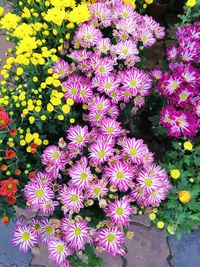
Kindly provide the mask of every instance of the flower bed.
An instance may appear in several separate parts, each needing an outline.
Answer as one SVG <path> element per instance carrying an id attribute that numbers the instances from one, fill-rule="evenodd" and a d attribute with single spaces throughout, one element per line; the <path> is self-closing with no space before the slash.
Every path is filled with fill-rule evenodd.
<path id="1" fill-rule="evenodd" d="M 180 229 L 188 230 L 183 213 L 190 217 L 195 227 L 198 226 L 197 204 L 199 191 L 197 185 L 191 187 L 186 178 L 197 175 L 199 147 L 195 148 L 194 157 L 189 154 L 192 145 L 189 141 L 184 143 L 185 153 L 176 142 L 172 145 L 177 151 L 168 152 L 162 167 L 156 163 L 153 153 L 141 138 L 135 138 L 134 133 L 124 127 L 123 111 L 133 116 L 147 107 L 150 98 L 157 107 L 155 95 L 151 90 L 155 83 L 157 94 L 167 106 L 162 106 L 161 122 L 168 130 L 168 136 L 177 136 L 196 137 L 199 127 L 199 74 L 198 33 L 199 23 L 177 29 L 179 45 L 168 50 L 167 59 L 172 61 L 167 70 L 154 69 L 149 72 L 145 67 L 145 49 L 154 45 L 157 40 L 165 38 L 164 28 L 147 15 L 142 15 L 134 10 L 135 1 L 97 1 L 97 3 L 77 3 L 73 1 L 48 1 L 38 0 L 25 3 L 21 1 L 15 3 L 13 13 L 4 14 L 0 22 L 1 28 L 6 29 L 8 40 L 15 42 L 15 48 L 8 50 L 8 58 L 0 73 L 5 78 L 1 82 L 0 100 L 1 160 L 0 172 L 2 179 L 0 183 L 0 214 L 4 223 L 8 223 L 10 217 L 14 216 L 14 205 L 35 211 L 36 215 L 30 221 L 22 217 L 17 220 L 12 242 L 26 252 L 30 249 L 37 253 L 39 241 L 48 245 L 49 257 L 59 266 L 101 266 L 102 261 L 95 256 L 95 251 L 105 251 L 114 256 L 125 254 L 124 240 L 131 236 L 128 227 L 133 215 L 140 214 L 146 209 L 151 212 L 150 217 L 160 229 L 166 225 L 168 232 L 180 234 Z M 180 185 L 173 180 L 169 181 L 166 169 L 174 180 L 180 178 Z M 175 164 L 170 163 L 173 157 L 178 157 Z M 177 206 L 180 212 L 173 217 Z M 191 173 L 193 166 L 195 171 Z"/>

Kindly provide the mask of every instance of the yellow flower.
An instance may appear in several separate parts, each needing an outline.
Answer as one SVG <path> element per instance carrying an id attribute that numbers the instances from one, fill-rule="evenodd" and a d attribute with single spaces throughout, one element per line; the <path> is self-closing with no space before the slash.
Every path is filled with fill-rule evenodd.
<path id="1" fill-rule="evenodd" d="M 91 15 L 91 14 L 88 8 L 87 4 L 83 4 L 85 3 L 81 4 L 76 7 L 69 13 L 67 17 L 70 22 L 77 23 L 82 23 L 90 19 Z"/>
<path id="2" fill-rule="evenodd" d="M 27 133 L 25 137 L 25 141 L 28 143 L 30 143 L 33 139 L 33 135 L 31 133 Z"/>
<path id="3" fill-rule="evenodd" d="M 49 143 L 49 142 L 46 138 L 44 141 L 43 139 L 43 144 L 46 145 L 50 144 Z"/>
<path id="4" fill-rule="evenodd" d="M 170 223 L 167 227 L 167 231 L 172 235 L 176 234 L 175 233 L 176 227 L 175 225 L 170 225 Z"/>
<path id="5" fill-rule="evenodd" d="M 157 224 L 157 228 L 162 229 L 163 229 L 165 224 L 164 223 L 163 221 L 158 221 Z"/>
<path id="6" fill-rule="evenodd" d="M 186 143 L 185 141 L 183 145 L 185 150 L 187 150 L 191 151 L 193 149 L 193 145 L 190 141 L 186 141 Z"/>
<path id="7" fill-rule="evenodd" d="M 170 172 L 171 177 L 174 179 L 178 179 L 180 176 L 180 171 L 177 169 L 172 169 Z"/>
<path id="8" fill-rule="evenodd" d="M 32 116 L 30 116 L 29 119 L 30 124 L 33 124 L 35 120 L 36 119 Z"/>
<path id="9" fill-rule="evenodd" d="M 146 0 L 144 1 L 148 4 L 152 4 L 153 2 L 153 0 Z"/>
<path id="10" fill-rule="evenodd" d="M 4 28 L 8 30 L 13 29 L 15 29 L 20 21 L 21 19 L 20 17 L 15 14 L 8 12 L 10 13 L 8 13 L 2 18 L 0 22 L 1 26 L 1 28 Z"/>
<path id="11" fill-rule="evenodd" d="M 130 4 L 134 9 L 136 7 L 135 2 L 135 0 L 124 0 L 122 1 L 126 4 Z"/>
<path id="12" fill-rule="evenodd" d="M 63 115 L 59 115 L 57 116 L 59 121 L 60 119 L 61 121 L 64 120 L 64 116 Z"/>
<path id="13" fill-rule="evenodd" d="M 195 6 L 196 4 L 196 0 L 188 0 L 185 4 L 186 6 L 191 7 Z"/>
<path id="14" fill-rule="evenodd" d="M 74 104 L 74 100 L 70 98 L 69 97 L 66 101 L 67 105 L 72 106 Z"/>
<path id="15" fill-rule="evenodd" d="M 46 117 L 47 116 L 43 115 L 40 117 L 42 121 L 45 121 L 46 119 Z"/>
<path id="16" fill-rule="evenodd" d="M 0 17 L 2 17 L 4 12 L 4 8 L 2 7 L 0 7 Z"/>
<path id="17" fill-rule="evenodd" d="M 70 111 L 70 107 L 67 105 L 63 105 L 62 108 L 63 113 L 68 114 Z"/>
<path id="18" fill-rule="evenodd" d="M 20 143 L 21 146 L 25 146 L 26 145 L 26 141 L 25 140 L 21 140 Z"/>
<path id="19" fill-rule="evenodd" d="M 52 22 L 59 26 L 61 26 L 63 21 L 66 19 L 66 14 L 68 13 L 66 13 L 64 8 L 52 7 L 54 8 L 48 9 L 48 10 L 46 14 L 44 15 L 44 19 L 49 22 Z"/>
<path id="20" fill-rule="evenodd" d="M 70 122 L 72 125 L 75 121 L 75 119 L 74 118 L 70 118 Z"/>
<path id="21" fill-rule="evenodd" d="M 16 71 L 17 75 L 19 75 L 19 76 L 23 74 L 23 69 L 20 67 L 18 67 Z"/>
<path id="22" fill-rule="evenodd" d="M 48 112 L 52 112 L 54 110 L 54 106 L 50 103 L 48 103 L 47 106 L 47 110 Z"/>
<path id="23" fill-rule="evenodd" d="M 183 190 L 178 192 L 178 197 L 181 203 L 185 204 L 186 203 L 190 201 L 191 197 L 191 196 L 190 192 L 186 190 Z"/>
<path id="24" fill-rule="evenodd" d="M 149 216 L 150 221 L 151 220 L 155 220 L 156 219 L 156 215 L 154 213 L 150 213 Z"/>
<path id="25" fill-rule="evenodd" d="M 38 146 L 42 144 L 42 140 L 39 138 L 38 138 L 34 140 L 34 144 L 38 145 Z"/>
<path id="26" fill-rule="evenodd" d="M 129 239 L 133 239 L 134 235 L 134 232 L 130 231 L 129 230 L 126 234 L 126 238 Z"/>

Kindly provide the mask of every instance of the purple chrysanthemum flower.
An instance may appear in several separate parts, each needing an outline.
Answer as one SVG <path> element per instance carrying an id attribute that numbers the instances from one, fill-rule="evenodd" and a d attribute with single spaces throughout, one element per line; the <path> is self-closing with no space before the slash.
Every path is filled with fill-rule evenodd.
<path id="1" fill-rule="evenodd" d="M 14 245 L 19 245 L 20 250 L 22 250 L 25 252 L 29 251 L 27 250 L 33 248 L 38 242 L 38 237 L 32 229 L 30 229 L 30 226 L 25 226 L 17 225 L 14 230 L 13 239 L 12 241 Z"/>

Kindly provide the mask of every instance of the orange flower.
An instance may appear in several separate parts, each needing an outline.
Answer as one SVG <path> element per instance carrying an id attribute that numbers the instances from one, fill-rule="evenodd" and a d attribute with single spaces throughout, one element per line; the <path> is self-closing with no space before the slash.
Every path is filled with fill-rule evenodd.
<path id="1" fill-rule="evenodd" d="M 13 196 L 18 190 L 17 186 L 16 185 L 18 184 L 18 180 L 15 179 L 15 180 L 12 178 L 7 179 L 9 180 L 4 180 L 0 182 L 0 195 L 5 196 Z"/>
<path id="2" fill-rule="evenodd" d="M 16 152 L 14 150 L 10 149 L 6 149 L 6 152 L 5 159 L 11 159 L 15 157 L 16 156 Z"/>
<path id="3" fill-rule="evenodd" d="M 9 133 L 11 136 L 16 136 L 17 134 L 17 130 L 15 129 L 11 129 L 10 128 Z"/>
<path id="4" fill-rule="evenodd" d="M 1 164 L 1 171 L 6 171 L 7 169 L 7 165 L 3 164 L 2 166 Z"/>
<path id="5" fill-rule="evenodd" d="M 11 205 L 15 203 L 16 201 L 16 196 L 12 195 L 11 196 L 7 196 L 6 199 L 6 201 L 9 202 L 7 203 Z"/>
<path id="6" fill-rule="evenodd" d="M 29 174 L 29 178 L 32 179 L 35 177 L 35 173 L 34 172 L 30 172 Z"/>
<path id="7" fill-rule="evenodd" d="M 186 190 L 181 190 L 183 191 L 179 191 L 178 194 L 178 195 L 180 202 L 184 204 L 190 201 L 191 197 L 191 196 L 190 192 Z"/>
<path id="8" fill-rule="evenodd" d="M 8 224 L 10 220 L 8 216 L 3 216 L 2 219 L 2 223 L 4 224 Z"/>
<path id="9" fill-rule="evenodd" d="M 31 153 L 34 154 L 35 154 L 38 146 L 39 145 L 33 144 L 30 145 L 31 149 Z"/>
<path id="10" fill-rule="evenodd" d="M 16 169 L 18 170 L 15 170 L 15 175 L 20 175 L 21 174 L 21 170 L 20 169 Z"/>

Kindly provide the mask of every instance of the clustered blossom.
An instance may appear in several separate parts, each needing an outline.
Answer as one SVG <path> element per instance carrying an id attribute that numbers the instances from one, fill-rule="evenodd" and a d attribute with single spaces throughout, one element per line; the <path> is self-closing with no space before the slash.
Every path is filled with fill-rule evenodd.
<path id="1" fill-rule="evenodd" d="M 139 47 L 145 47 L 152 46 L 156 41 L 156 39 L 160 39 L 164 37 L 164 28 L 147 15 L 143 16 L 134 11 L 130 4 L 126 4 L 122 0 L 118 1 L 106 1 L 108 2 L 99 1 L 89 6 L 91 14 L 91 19 L 79 26 L 72 40 L 73 45 L 67 56 L 73 60 L 73 64 L 69 64 L 60 58 L 53 68 L 54 73 L 58 73 L 64 88 L 66 89 L 65 98 L 72 98 L 77 103 L 82 103 L 88 105 L 91 113 L 89 116 L 94 120 L 103 117 L 103 113 L 107 111 L 113 104 L 117 104 L 122 101 L 126 103 L 132 101 L 134 105 L 138 108 L 142 107 L 145 103 L 144 99 L 150 92 L 152 84 L 152 80 L 145 71 L 135 67 L 136 63 L 141 61 L 139 54 Z M 107 29 L 113 37 L 112 39 L 104 36 Z M 100 94 L 104 95 L 106 99 L 99 98 Z M 81 75 L 76 73 L 81 72 Z"/>
<path id="2" fill-rule="evenodd" d="M 41 157 L 44 171 L 38 171 L 25 187 L 24 193 L 28 208 L 37 212 L 37 217 L 28 222 L 19 221 L 16 227 L 13 240 L 13 244 L 19 244 L 21 249 L 27 251 L 27 246 L 33 250 L 37 243 L 42 242 L 47 244 L 50 258 L 59 266 L 70 266 L 68 256 L 83 250 L 89 245 L 100 250 L 104 250 L 114 256 L 126 254 L 123 248 L 125 236 L 125 227 L 129 226 L 131 216 L 137 212 L 137 205 L 143 208 L 151 206 L 156 207 L 165 199 L 171 187 L 166 172 L 158 166 L 153 163 L 154 159 L 146 144 L 142 140 L 127 136 L 128 132 L 123 129 L 118 119 L 120 102 L 129 102 L 133 97 L 136 107 L 141 107 L 144 103 L 144 97 L 149 94 L 152 84 L 152 80 L 146 72 L 136 68 L 135 64 L 140 61 L 138 45 L 149 46 L 155 43 L 156 39 L 164 37 L 164 29 L 150 17 L 140 15 L 122 1 L 115 0 L 106 2 L 102 1 L 89 6 L 91 17 L 89 21 L 80 25 L 74 36 L 72 43 L 74 47 L 70 50 L 68 56 L 74 61 L 71 65 L 60 59 L 57 64 L 53 67 L 53 71 L 58 74 L 65 92 L 64 99 L 72 99 L 77 106 L 81 103 L 85 112 L 82 117 L 84 122 L 71 126 L 66 132 L 66 141 L 62 136 L 57 145 L 50 145 L 44 151 Z M 109 30 L 114 40 L 104 37 L 104 30 Z M 60 220 L 56 216 L 56 209 L 60 210 Z"/>
<path id="3" fill-rule="evenodd" d="M 11 178 L 9 178 L 9 179 L 1 181 L 0 182 L 0 196 L 2 196 L 6 197 L 5 199 L 7 203 L 12 204 L 16 201 L 16 197 L 15 193 L 16 194 L 18 190 L 17 184 L 18 186 L 18 180 Z"/>
<path id="4" fill-rule="evenodd" d="M 98 249 L 100 248 L 113 255 L 124 255 L 125 252 L 121 246 L 124 240 L 124 234 L 123 227 L 128 227 L 131 219 L 130 216 L 136 212 L 136 205 L 143 207 L 151 206 L 155 207 L 159 205 L 161 201 L 165 199 L 171 187 L 168 180 L 166 172 L 158 166 L 153 163 L 153 156 L 149 151 L 143 140 L 127 137 L 119 122 L 113 120 L 113 129 L 112 133 L 117 129 L 117 134 L 110 134 L 99 130 L 100 124 L 96 127 L 75 125 L 70 127 L 66 134 L 66 140 L 65 145 L 61 147 L 53 145 L 47 147 L 44 151 L 42 156 L 43 162 L 45 168 L 43 172 L 39 171 L 30 181 L 25 187 L 24 192 L 28 205 L 29 209 L 36 211 L 38 214 L 38 218 L 31 221 L 26 227 L 17 225 L 13 240 L 14 244 L 20 244 L 21 249 L 26 250 L 28 245 L 32 250 L 35 245 L 34 241 L 47 243 L 50 257 L 54 260 L 57 265 L 62 264 L 67 261 L 67 256 L 85 249 L 86 244 L 93 245 Z M 100 229 L 92 224 L 87 219 L 87 212 L 83 213 L 86 207 L 88 209 L 94 205 L 105 215 L 102 218 L 104 227 Z M 63 219 L 59 220 L 55 217 L 48 219 L 48 216 L 54 214 L 57 205 L 63 213 Z M 111 119 L 107 110 L 103 120 L 104 124 L 106 119 L 110 121 Z M 52 168 L 49 172 L 49 164 Z M 93 216 L 90 221 L 93 222 Z"/>
<path id="5" fill-rule="evenodd" d="M 161 124 L 168 128 L 168 135 L 177 137 L 180 136 L 192 137 L 196 135 L 200 127 L 200 97 L 199 93 L 200 89 L 200 72 L 197 67 L 200 62 L 200 56 L 199 52 L 200 42 L 200 23 L 195 23 L 192 25 L 178 28 L 176 32 L 178 39 L 178 45 L 168 49 L 167 54 L 167 59 L 170 61 L 169 66 L 169 71 L 164 73 L 159 70 L 153 70 L 152 75 L 158 82 L 156 89 L 160 94 L 166 98 L 168 102 L 166 107 L 161 110 Z"/>

